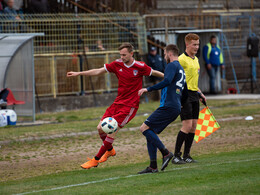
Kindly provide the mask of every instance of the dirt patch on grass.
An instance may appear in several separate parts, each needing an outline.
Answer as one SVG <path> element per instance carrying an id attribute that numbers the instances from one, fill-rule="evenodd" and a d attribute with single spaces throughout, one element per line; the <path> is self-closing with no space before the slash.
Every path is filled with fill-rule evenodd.
<path id="1" fill-rule="evenodd" d="M 5 145 L 0 148 L 1 155 L 0 168 L 1 181 L 7 181 L 28 178 L 43 175 L 75 170 L 80 170 L 80 164 L 85 162 L 87 157 L 92 158 L 98 151 L 102 143 L 98 135 L 94 134 L 87 136 L 79 136 L 68 138 L 62 138 L 51 140 L 46 140 L 27 142 L 21 142 Z M 237 121 L 221 121 L 221 128 L 205 139 L 198 143 L 194 143 L 192 149 L 192 155 L 195 157 L 202 154 L 215 153 L 251 148 L 260 148 L 260 141 L 260 117 L 252 121 L 247 121 L 243 120 Z M 146 145 L 146 138 L 137 130 L 119 132 L 114 144 L 117 153 L 116 157 L 112 157 L 106 162 L 99 165 L 99 167 L 107 167 L 127 163 L 136 163 L 149 161 Z M 159 136 L 169 150 L 174 151 L 176 136 L 181 126 L 181 123 L 176 123 L 162 132 Z M 161 159 L 161 155 L 158 151 L 158 159 Z"/>

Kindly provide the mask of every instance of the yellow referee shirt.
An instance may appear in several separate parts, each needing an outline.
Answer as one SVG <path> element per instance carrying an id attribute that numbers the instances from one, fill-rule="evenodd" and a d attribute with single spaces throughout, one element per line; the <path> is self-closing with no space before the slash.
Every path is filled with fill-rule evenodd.
<path id="1" fill-rule="evenodd" d="M 186 53 L 181 54 L 178 59 L 185 72 L 186 77 L 186 81 L 188 89 L 189 90 L 194 91 L 198 91 L 198 83 L 200 67 L 198 59 L 195 55 L 195 57 L 194 59 L 192 58 L 185 52 Z"/>

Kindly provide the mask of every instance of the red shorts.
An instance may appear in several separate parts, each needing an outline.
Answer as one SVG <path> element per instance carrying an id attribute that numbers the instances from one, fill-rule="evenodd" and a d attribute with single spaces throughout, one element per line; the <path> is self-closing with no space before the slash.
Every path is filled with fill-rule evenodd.
<path id="1" fill-rule="evenodd" d="M 112 117 L 118 122 L 118 126 L 121 128 L 123 127 L 135 116 L 138 109 L 136 108 L 131 107 L 119 104 L 114 104 L 114 103 L 109 107 L 108 107 L 101 120 L 102 120 L 107 117 Z"/>

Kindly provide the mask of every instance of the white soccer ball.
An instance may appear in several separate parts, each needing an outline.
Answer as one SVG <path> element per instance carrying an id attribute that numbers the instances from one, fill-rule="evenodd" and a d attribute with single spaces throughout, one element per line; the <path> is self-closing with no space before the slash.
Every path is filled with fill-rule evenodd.
<path id="1" fill-rule="evenodd" d="M 104 119 L 103 120 L 101 124 L 101 127 L 104 132 L 108 134 L 114 133 L 117 129 L 118 128 L 118 124 L 116 120 L 115 119 L 111 117 L 108 117 Z"/>

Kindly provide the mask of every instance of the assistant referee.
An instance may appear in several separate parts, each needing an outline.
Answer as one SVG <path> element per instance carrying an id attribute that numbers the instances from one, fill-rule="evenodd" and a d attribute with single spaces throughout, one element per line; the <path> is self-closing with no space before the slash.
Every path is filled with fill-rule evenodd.
<path id="1" fill-rule="evenodd" d="M 198 59 L 195 55 L 196 55 L 199 48 L 199 36 L 196 34 L 190 34 L 185 35 L 185 41 L 186 49 L 184 53 L 179 56 L 179 61 L 185 72 L 186 76 L 186 81 L 188 89 L 188 98 L 186 102 L 183 106 L 181 110 L 181 115 L 182 127 L 177 136 L 175 151 L 174 157 L 172 161 L 173 164 L 182 164 L 196 162 L 190 155 L 190 150 L 193 142 L 199 113 L 200 99 L 206 101 L 206 99 L 198 87 L 198 83 L 200 67 Z M 181 148 L 184 141 L 185 143 L 183 158 L 181 156 Z"/>

